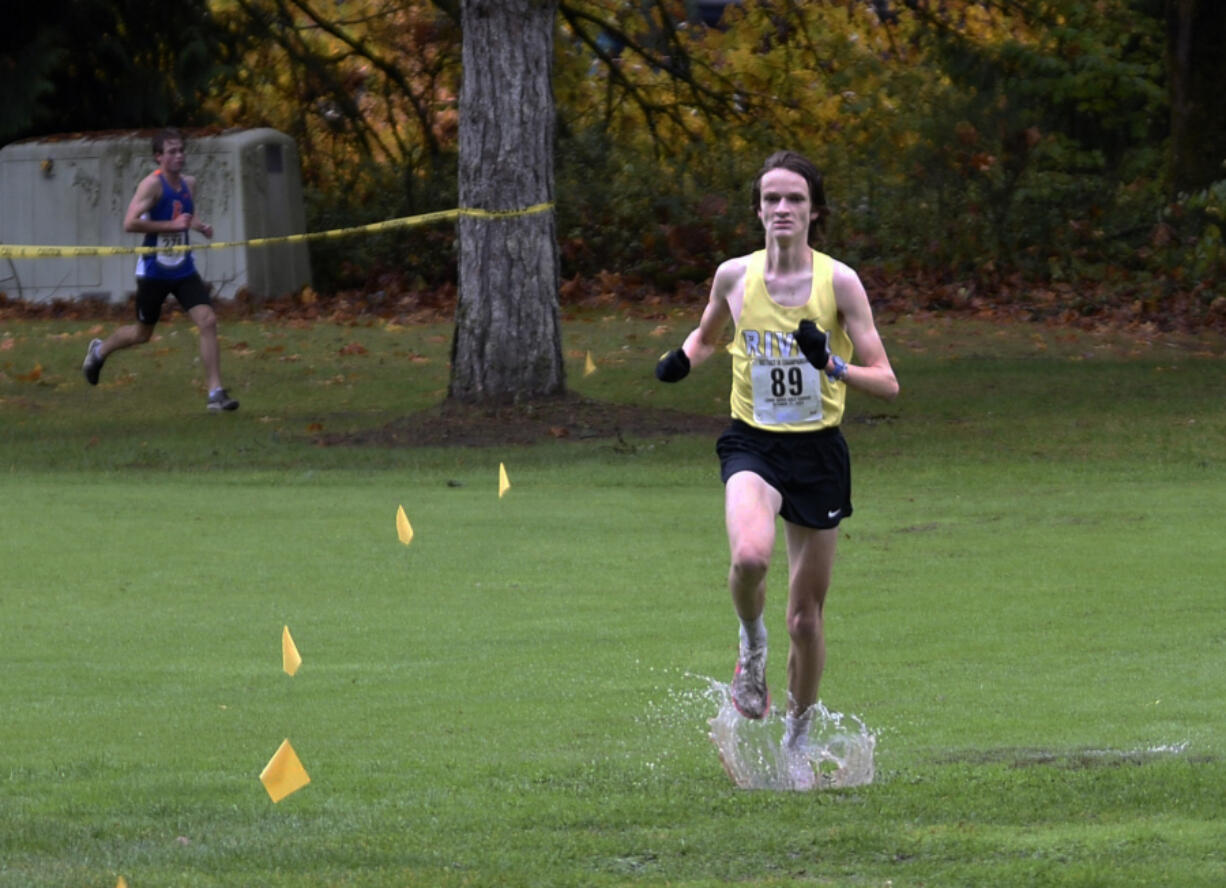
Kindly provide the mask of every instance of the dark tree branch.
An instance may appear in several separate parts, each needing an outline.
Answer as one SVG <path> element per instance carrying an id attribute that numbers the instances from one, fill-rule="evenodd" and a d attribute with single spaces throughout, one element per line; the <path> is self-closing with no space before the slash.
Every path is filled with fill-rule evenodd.
<path id="1" fill-rule="evenodd" d="M 401 70 L 378 54 L 363 42 L 329 22 L 304 0 L 292 0 L 290 1 L 324 31 L 348 46 L 359 56 L 369 61 L 393 83 L 398 87 L 413 109 L 418 121 L 420 131 L 431 156 L 437 156 L 442 150 L 433 132 L 428 111 L 425 104 L 408 83 Z"/>

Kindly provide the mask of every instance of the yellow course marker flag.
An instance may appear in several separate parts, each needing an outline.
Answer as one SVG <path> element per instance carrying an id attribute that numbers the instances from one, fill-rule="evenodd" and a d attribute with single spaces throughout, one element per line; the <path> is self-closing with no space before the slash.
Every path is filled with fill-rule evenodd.
<path id="1" fill-rule="evenodd" d="M 594 362 L 590 351 L 588 351 L 586 355 L 584 373 L 584 377 L 589 376 L 595 372 L 596 372 L 597 368 Z"/>
<path id="2" fill-rule="evenodd" d="M 500 463 L 499 470 L 499 490 L 498 495 L 501 499 L 511 486 L 503 463 Z"/>
<path id="3" fill-rule="evenodd" d="M 414 534 L 413 530 L 402 505 L 398 507 L 396 518 L 396 525 L 398 537 L 401 543 L 407 546 L 411 543 Z"/>
<path id="4" fill-rule="evenodd" d="M 289 676 L 293 677 L 302 663 L 302 659 L 298 651 L 287 626 L 283 629 L 282 641 L 283 669 Z"/>
<path id="5" fill-rule="evenodd" d="M 287 738 L 283 742 L 260 774 L 260 779 L 275 804 L 279 801 L 308 784 L 310 779 Z"/>

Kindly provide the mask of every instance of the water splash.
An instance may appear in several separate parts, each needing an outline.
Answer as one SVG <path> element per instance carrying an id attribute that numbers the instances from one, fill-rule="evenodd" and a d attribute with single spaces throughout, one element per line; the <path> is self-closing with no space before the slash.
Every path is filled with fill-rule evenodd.
<path id="1" fill-rule="evenodd" d="M 807 742 L 796 749 L 783 744 L 784 718 L 776 709 L 760 720 L 745 719 L 732 704 L 730 685 L 706 677 L 709 686 L 707 696 L 718 704 L 718 712 L 709 722 L 709 736 L 728 775 L 738 787 L 749 789 L 802 790 L 842 788 L 866 785 L 873 781 L 876 737 L 857 716 L 828 711 L 820 701 L 814 707 L 812 724 Z"/>

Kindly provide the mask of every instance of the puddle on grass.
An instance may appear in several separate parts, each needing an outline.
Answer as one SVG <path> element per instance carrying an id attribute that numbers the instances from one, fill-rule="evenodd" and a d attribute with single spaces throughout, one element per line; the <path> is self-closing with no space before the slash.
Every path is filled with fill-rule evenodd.
<path id="1" fill-rule="evenodd" d="M 684 670 L 652 670 L 667 673 L 666 683 L 655 689 L 667 695 L 665 700 L 648 703 L 642 720 L 674 737 L 663 746 L 692 737 L 695 726 L 706 723 L 708 739 L 714 744 L 717 758 L 736 786 L 747 789 L 782 790 L 831 789 L 866 785 L 874 781 L 876 733 L 869 730 L 859 717 L 830 711 L 819 702 L 815 707 L 808 744 L 797 754 L 784 750 L 784 712 L 775 708 L 762 720 L 748 720 L 739 714 L 732 702 L 729 684 Z M 647 761 L 647 768 L 653 772 L 663 761 Z M 679 686 L 697 681 L 698 686 Z"/>
<path id="2" fill-rule="evenodd" d="M 1156 745 L 1143 749 L 1125 750 L 1086 748 L 1060 750 L 1036 748 L 1005 748 L 952 752 L 935 759 L 942 764 L 970 763 L 975 764 L 1003 764 L 1013 768 L 1046 766 L 1069 770 L 1084 770 L 1144 765 L 1152 761 L 1182 756 L 1190 761 L 1199 761 L 1198 757 L 1185 756 L 1190 744 L 1186 742 Z"/>
<path id="3" fill-rule="evenodd" d="M 793 790 L 833 789 L 867 785 L 873 781 L 876 738 L 859 717 L 830 711 L 819 701 L 815 706 L 808 742 L 795 752 L 783 745 L 784 719 L 782 711 L 773 708 L 763 719 L 753 720 L 742 717 L 732 702 L 730 685 L 706 677 L 709 686 L 705 696 L 718 706 L 717 714 L 709 721 L 709 737 L 726 772 L 738 787 L 748 789 Z"/>

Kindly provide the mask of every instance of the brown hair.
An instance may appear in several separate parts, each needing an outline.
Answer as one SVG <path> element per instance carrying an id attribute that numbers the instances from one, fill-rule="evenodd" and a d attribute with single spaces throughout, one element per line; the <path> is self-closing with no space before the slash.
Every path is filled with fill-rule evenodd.
<path id="1" fill-rule="evenodd" d="M 810 244 L 816 243 L 819 233 L 824 233 L 826 219 L 829 213 L 825 198 L 822 174 L 813 163 L 801 154 L 788 150 L 782 150 L 774 153 L 767 158 L 755 179 L 752 188 L 752 208 L 756 214 L 760 209 L 761 201 L 761 181 L 764 175 L 772 170 L 782 168 L 802 176 L 808 184 L 811 206 L 816 212 L 816 217 L 811 221 L 808 231 L 808 240 Z"/>
<path id="2" fill-rule="evenodd" d="M 179 129 L 171 127 L 167 127 L 156 132 L 152 138 L 152 149 L 155 156 L 162 153 L 166 142 L 171 141 L 179 141 L 185 145 L 186 141 Z"/>

